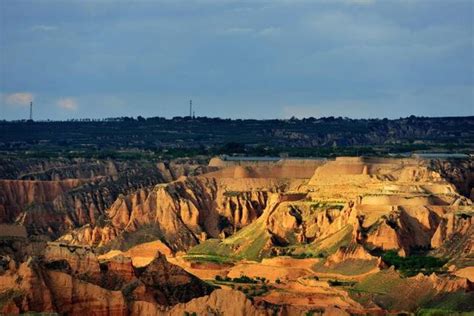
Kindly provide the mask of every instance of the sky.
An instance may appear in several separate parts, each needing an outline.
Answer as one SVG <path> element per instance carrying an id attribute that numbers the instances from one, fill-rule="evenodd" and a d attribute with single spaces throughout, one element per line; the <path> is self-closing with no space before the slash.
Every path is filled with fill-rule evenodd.
<path id="1" fill-rule="evenodd" d="M 101 118 L 126 116 L 163 117 L 184 116 L 189 114 L 189 100 L 192 99 L 196 116 L 232 118 L 275 118 L 337 116 L 356 118 L 396 118 L 410 116 L 459 116 L 474 115 L 474 0 L 169 0 L 142 1 L 82 0 L 0 0 L 0 119 L 10 120 L 28 118 L 30 101 L 34 102 L 33 115 L 35 119 Z"/>

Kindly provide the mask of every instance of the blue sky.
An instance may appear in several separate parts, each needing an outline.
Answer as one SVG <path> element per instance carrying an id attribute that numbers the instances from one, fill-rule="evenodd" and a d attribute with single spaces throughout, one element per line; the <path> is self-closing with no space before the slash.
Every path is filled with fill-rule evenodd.
<path id="1" fill-rule="evenodd" d="M 435 116 L 474 115 L 474 62 L 473 41 L 474 0 L 446 0 L 214 0 L 98 1 L 0 0 L 0 119 L 18 119 L 27 117 L 29 100 L 34 100 L 34 115 L 36 119 L 92 118 L 126 116 L 183 116 L 188 114 L 188 102 L 192 97 L 197 116 L 216 116 L 236 118 L 282 118 L 316 116 L 381 117 L 396 118 L 412 115 Z"/>

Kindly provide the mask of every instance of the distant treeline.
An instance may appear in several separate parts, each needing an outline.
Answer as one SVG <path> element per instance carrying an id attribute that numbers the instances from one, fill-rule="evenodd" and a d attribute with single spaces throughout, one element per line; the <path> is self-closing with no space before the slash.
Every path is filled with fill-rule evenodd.
<path id="1" fill-rule="evenodd" d="M 120 117 L 96 118 L 79 118 L 75 119 L 73 118 L 65 120 L 52 120 L 48 119 L 44 120 L 36 120 L 33 122 L 42 123 L 67 122 L 130 122 L 134 121 L 141 122 L 153 122 L 176 121 L 190 121 L 194 120 L 211 122 L 216 121 L 233 121 L 240 122 L 244 121 L 251 122 L 286 122 L 290 121 L 299 122 L 297 121 L 306 122 L 316 122 L 353 121 L 358 121 L 365 122 L 363 121 L 374 122 L 381 121 L 385 122 L 389 121 L 422 120 L 456 120 L 473 119 L 473 116 L 447 117 L 436 117 L 418 116 L 410 115 L 412 116 L 397 119 L 379 118 L 355 119 L 347 117 L 336 117 L 332 116 L 315 118 L 316 117 L 298 118 L 294 117 L 294 116 L 288 119 L 237 119 L 214 117 L 200 116 L 196 117 L 184 116 L 176 116 L 170 119 L 165 117 L 158 117 L 160 116 L 144 118 L 143 116 L 131 117 L 124 116 Z M 25 119 L 21 119 L 19 120 L 0 120 L 1 123 L 9 123 L 32 122 L 31 120 Z"/>
<path id="2" fill-rule="evenodd" d="M 387 119 L 353 119 L 338 117 L 332 117 L 279 120 L 228 119 L 201 117 L 176 117 L 169 119 L 160 117 L 144 118 L 140 116 L 136 118 L 130 117 L 109 118 L 98 120 L 87 119 L 63 121 L 0 121 L 0 151 L 9 152 L 22 152 L 29 155 L 84 155 L 88 156 L 119 155 L 132 157 L 196 155 L 230 154 L 235 153 L 253 155 L 284 155 L 306 157 L 311 156 L 354 155 L 374 155 L 390 153 L 402 153 L 406 151 L 433 150 L 471 152 L 474 145 L 474 117 L 410 117 L 391 120 Z"/>

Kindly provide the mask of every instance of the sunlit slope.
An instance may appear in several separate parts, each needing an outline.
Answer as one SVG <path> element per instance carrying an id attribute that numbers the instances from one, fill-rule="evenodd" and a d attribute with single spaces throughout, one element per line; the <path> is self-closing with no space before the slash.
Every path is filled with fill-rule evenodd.
<path id="1" fill-rule="evenodd" d="M 368 253 L 379 253 L 394 250 L 403 256 L 418 252 L 445 247 L 444 243 L 454 236 L 459 240 L 459 253 L 465 253 L 465 245 L 470 243 L 472 236 L 471 222 L 472 202 L 458 193 L 456 187 L 422 161 L 413 159 L 338 158 L 334 161 L 329 161 L 316 169 L 312 178 L 296 190 L 291 192 L 274 194 L 263 213 L 256 221 L 229 237 L 221 240 L 211 238 L 190 250 L 189 255 L 210 255 L 236 259 L 260 260 L 265 257 L 284 255 L 326 258 L 341 249 L 351 254 L 353 259 Z M 439 253 L 448 255 L 447 250 Z M 465 255 L 458 255 L 465 259 Z"/>

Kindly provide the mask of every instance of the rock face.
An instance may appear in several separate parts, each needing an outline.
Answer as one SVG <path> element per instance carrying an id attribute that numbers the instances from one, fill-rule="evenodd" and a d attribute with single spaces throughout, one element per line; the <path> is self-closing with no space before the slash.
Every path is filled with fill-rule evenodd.
<path id="1" fill-rule="evenodd" d="M 180 316 L 188 314 L 205 315 L 254 316 L 272 315 L 272 313 L 264 309 L 258 308 L 241 292 L 239 291 L 223 289 L 217 289 L 209 295 L 199 298 L 194 299 L 186 304 L 179 304 L 169 309 L 157 308 L 154 304 L 144 301 L 134 301 L 131 310 L 131 315 L 139 315 L 162 316 L 168 315 L 175 316 Z"/>
<path id="2" fill-rule="evenodd" d="M 453 236 L 467 236 L 471 234 L 468 230 L 472 225 L 472 215 L 462 213 L 464 209 L 472 207 L 472 202 L 457 192 L 456 187 L 437 171 L 430 167 L 431 162 L 413 159 L 351 158 L 339 158 L 326 162 L 315 170 L 314 175 L 306 184 L 299 187 L 298 194 L 280 194 L 279 201 L 260 216 L 265 219 L 256 225 L 252 224 L 233 237 L 218 246 L 232 249 L 231 253 L 242 253 L 241 239 L 249 235 L 262 236 L 259 255 L 253 259 L 272 254 L 287 254 L 308 251 L 313 254 L 325 255 L 334 253 L 341 247 L 357 244 L 370 251 L 379 251 L 396 250 L 402 255 L 408 255 L 421 249 L 428 250 L 438 248 Z M 468 252 L 469 241 L 462 243 Z"/>
<path id="3" fill-rule="evenodd" d="M 446 160 L 434 160 L 430 161 L 430 168 L 434 170 L 451 183 L 455 185 L 460 194 L 464 195 L 472 200 L 474 199 L 474 159 L 468 160 L 462 160 L 457 162 Z"/>
<path id="4" fill-rule="evenodd" d="M 73 315 L 95 314 L 100 315 L 128 315 L 130 311 L 129 306 L 134 306 L 133 301 L 138 299 L 153 304 L 155 308 L 187 302 L 194 298 L 211 294 L 213 288 L 176 266 L 168 262 L 164 256 L 159 255 L 142 271 L 136 270 L 132 265 L 130 259 L 119 256 L 100 264 L 92 253 L 88 250 L 51 244 L 43 257 L 30 257 L 26 262 L 9 264 L 10 268 L 0 273 L 0 290 L 2 301 L 0 313 L 50 312 Z"/>
<path id="5" fill-rule="evenodd" d="M 0 195 L 0 211 L 6 223 L 16 222 L 25 226 L 0 225 L 11 230 L 0 235 L 0 305 L 3 313 L 54 312 L 75 315 L 89 313 L 113 315 L 143 314 L 152 315 L 214 314 L 237 315 L 268 315 L 283 298 L 289 305 L 278 310 L 282 313 L 302 313 L 308 307 L 328 307 L 326 313 L 365 313 L 361 308 L 389 309 L 398 304 L 405 289 L 441 300 L 447 296 L 472 291 L 472 283 L 461 276 L 469 272 L 472 262 L 474 237 L 471 201 L 466 193 L 472 191 L 471 164 L 410 159 L 340 158 L 335 160 L 311 162 L 244 164 L 226 163 L 218 170 L 195 176 L 183 176 L 201 169 L 163 164 L 153 165 L 152 172 L 144 168 L 120 173 L 120 164 L 98 165 L 93 179 L 61 179 L 60 167 L 21 175 L 31 180 L 2 180 Z M 449 259 L 443 267 L 446 276 L 437 275 L 400 278 L 399 272 L 387 266 L 389 261 L 383 253 L 393 249 L 402 257 L 423 252 Z M 226 289 L 216 290 L 194 275 L 207 279 L 216 275 L 237 278 L 244 272 L 259 281 L 234 285 L 255 299 L 251 302 L 241 291 Z M 338 280 L 357 280 L 361 284 L 360 301 L 345 305 L 342 297 L 349 298 L 344 287 L 337 287 Z M 62 235 L 56 242 L 50 242 L 40 254 L 28 240 L 24 227 L 32 234 Z M 391 289 L 377 290 L 388 277 L 398 293 L 390 294 Z M 65 172 L 69 176 L 84 176 L 86 171 L 78 166 Z M 328 282 L 318 279 L 319 273 L 336 281 Z M 409 306 L 410 311 L 421 306 L 415 299 Z M 175 264 L 182 264 L 186 271 L 166 260 L 167 254 Z M 410 260 L 393 255 L 396 260 Z M 213 263 L 198 261 L 207 259 Z"/>
<path id="6" fill-rule="evenodd" d="M 195 297 L 197 292 L 203 295 L 211 293 L 213 288 L 204 283 L 194 276 L 188 273 L 178 266 L 170 264 L 164 255 L 158 254 L 156 258 L 149 264 L 143 272 L 139 274 L 140 285 L 143 285 L 146 289 L 144 294 L 138 293 L 139 289 L 131 293 L 138 299 L 149 297 L 153 297 L 154 301 L 160 305 L 174 305 L 181 302 L 186 302 Z"/>
<path id="7" fill-rule="evenodd" d="M 204 315 L 212 313 L 219 315 L 240 316 L 248 315 L 253 316 L 266 314 L 263 310 L 258 310 L 246 296 L 241 292 L 232 290 L 218 289 L 207 296 L 195 299 L 187 303 L 174 306 L 173 308 L 164 312 L 159 312 L 158 315 L 175 315 L 177 316 L 185 314 L 185 312 L 191 313 L 195 313 L 198 315 Z"/>
<path id="8" fill-rule="evenodd" d="M 136 189 L 149 187 L 159 183 L 171 181 L 181 176 L 206 171 L 203 167 L 198 165 L 151 163 L 134 164 L 130 165 L 108 161 L 107 163 L 89 164 L 43 170 L 23 177 L 31 178 L 36 180 L 0 180 L 0 223 L 9 223 L 16 222 L 25 226 L 30 234 L 44 234 L 52 238 L 56 238 L 69 230 L 89 224 L 101 223 L 105 217 L 105 210 L 112 205 L 119 195 L 135 191 Z M 75 175 L 79 179 L 57 180 L 48 180 L 61 178 Z M 88 176 L 91 178 L 81 178 Z"/>
<path id="9" fill-rule="evenodd" d="M 58 181 L 68 179 L 87 179 L 102 176 L 115 176 L 120 172 L 126 169 L 138 167 L 135 162 L 124 162 L 108 160 L 90 159 L 77 158 L 73 159 L 61 158 L 27 158 L 23 159 L 5 158 L 0 158 L 0 179 L 25 180 L 52 181 Z"/>
<path id="10" fill-rule="evenodd" d="M 116 160 L 112 159 L 58 158 L 27 158 L 23 159 L 7 158 L 0 158 L 0 179 L 21 180 L 52 181 L 57 181 L 71 179 L 82 179 L 84 180 L 102 177 L 118 177 L 125 174 L 131 175 L 135 173 L 139 173 L 141 169 L 147 169 L 147 171 L 153 173 L 154 169 L 158 169 L 167 182 L 174 180 L 183 175 L 200 174 L 216 169 L 201 164 L 196 161 L 188 159 L 176 159 L 169 162 L 142 160 Z"/>
<path id="11" fill-rule="evenodd" d="M 211 237 L 216 238 L 223 235 L 230 235 L 236 230 L 247 225 L 260 216 L 267 203 L 268 191 L 264 190 L 258 191 L 246 186 L 246 191 L 229 191 L 227 185 L 217 178 L 201 177 L 190 177 L 165 185 L 160 185 L 151 190 L 147 189 L 141 189 L 128 195 L 119 197 L 107 211 L 107 224 L 103 227 L 85 227 L 65 236 L 60 240 L 76 244 L 85 244 L 97 246 L 106 245 L 117 236 L 123 241 L 127 238 L 127 234 L 139 233 L 146 229 L 158 239 L 165 241 L 172 250 L 184 250 L 197 244 L 200 239 Z"/>
<path id="12" fill-rule="evenodd" d="M 73 180 L 55 181 L 41 181 L 29 180 L 25 181 L 13 180 L 0 180 L 0 221 L 3 223 L 13 223 L 24 209 L 34 209 L 36 205 L 46 204 L 50 204 L 59 196 L 84 183 L 80 180 L 74 179 Z"/>

